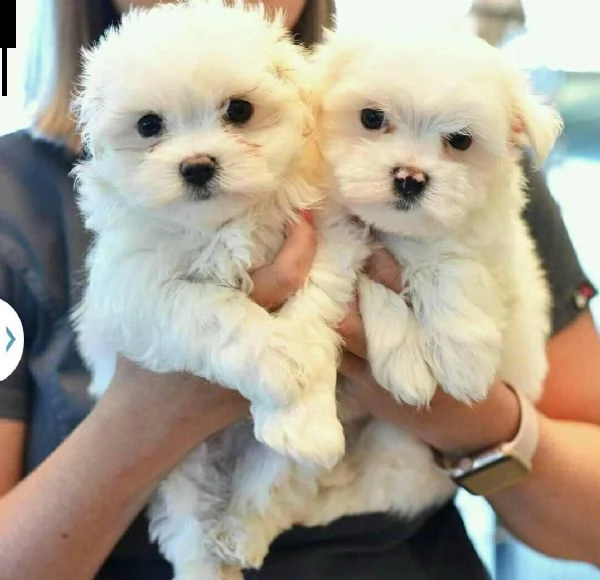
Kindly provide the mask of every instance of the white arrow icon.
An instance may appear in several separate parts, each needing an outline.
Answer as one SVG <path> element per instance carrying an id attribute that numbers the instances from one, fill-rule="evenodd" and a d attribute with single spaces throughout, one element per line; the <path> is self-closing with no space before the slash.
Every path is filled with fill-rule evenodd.
<path id="1" fill-rule="evenodd" d="M 0 300 L 0 380 L 2 381 L 9 377 L 17 367 L 22 357 L 24 345 L 23 326 L 16 312 L 11 305 L 4 301 Z M 4 328 L 3 333 L 1 329 Z"/>

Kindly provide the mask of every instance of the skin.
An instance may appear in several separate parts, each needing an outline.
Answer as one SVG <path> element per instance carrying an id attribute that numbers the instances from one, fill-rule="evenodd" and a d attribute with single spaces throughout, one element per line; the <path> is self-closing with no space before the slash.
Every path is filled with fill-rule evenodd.
<path id="1" fill-rule="evenodd" d="M 298 20 L 304 7 L 306 0 L 246 0 L 246 4 L 257 4 L 262 3 L 265 7 L 268 15 L 277 10 L 283 10 L 286 16 L 285 21 L 287 26 L 291 29 Z M 150 7 L 159 3 L 164 3 L 173 0 L 164 0 L 160 1 L 154 0 L 112 0 L 115 7 L 119 12 L 127 11 L 131 6 L 146 7 Z"/>
<path id="2" fill-rule="evenodd" d="M 238 394 L 184 374 L 153 374 L 121 359 L 109 391 L 65 442 L 37 469 L 20 483 L 26 430 L 22 423 L 0 419 L 0 570 L 0 579 L 86 580 L 92 577 L 149 497 L 157 482 L 195 445 L 248 414 L 248 405 Z M 540 443 L 534 459 L 534 470 L 527 479 L 487 499 L 511 531 L 533 547 L 552 556 L 587 561 L 599 565 L 600 523 L 592 516 L 600 507 L 600 464 L 597 451 L 600 446 L 600 340 L 588 311 L 548 342 L 550 369 L 544 397 L 539 405 Z M 498 380 L 485 402 L 468 407 L 438 391 L 428 412 L 397 404 L 374 382 L 365 359 L 366 343 L 358 309 L 354 306 L 339 327 L 348 347 L 340 371 L 356 380 L 355 390 L 345 395 L 353 397 L 371 414 L 407 429 L 430 445 L 451 454 L 477 450 L 512 438 L 519 423 L 519 408 L 512 391 Z M 268 309 L 277 308 L 302 285 L 316 252 L 316 236 L 308 218 L 291 227 L 288 239 L 278 259 L 253 274 L 255 285 L 253 300 Z M 396 291 L 401 288 L 401 271 L 390 256 L 380 252 L 371 259 L 367 269 L 372 278 Z M 121 9 L 133 3 L 114 0 Z M 156 2 L 138 1 L 139 6 Z"/>

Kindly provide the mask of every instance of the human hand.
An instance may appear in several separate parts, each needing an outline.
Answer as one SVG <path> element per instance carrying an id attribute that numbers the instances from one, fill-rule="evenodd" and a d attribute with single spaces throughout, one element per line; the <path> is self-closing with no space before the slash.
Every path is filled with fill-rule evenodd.
<path id="1" fill-rule="evenodd" d="M 289 225 L 288 234 L 280 251 L 273 262 L 255 270 L 252 274 L 254 287 L 250 296 L 253 301 L 270 311 L 277 310 L 294 294 L 302 288 L 310 271 L 317 249 L 317 235 L 312 223 L 312 215 L 310 211 L 303 211 L 300 220 Z"/>
<path id="2" fill-rule="evenodd" d="M 498 442 L 510 440 L 518 428 L 519 415 L 518 402 L 513 391 L 499 380 L 494 384 L 486 400 L 469 406 L 454 399 L 441 389 L 437 390 L 428 408 L 422 409 L 400 403 L 373 378 L 367 359 L 367 349 L 364 328 L 356 301 L 340 325 L 339 330 L 345 341 L 346 349 L 341 362 L 340 373 L 347 377 L 345 395 L 353 399 L 366 413 L 406 429 L 431 446 L 450 455 L 472 452 L 492 446 Z M 373 253 L 364 270 L 371 279 L 386 286 L 397 293 L 403 289 L 401 270 L 394 258 L 384 248 Z"/>

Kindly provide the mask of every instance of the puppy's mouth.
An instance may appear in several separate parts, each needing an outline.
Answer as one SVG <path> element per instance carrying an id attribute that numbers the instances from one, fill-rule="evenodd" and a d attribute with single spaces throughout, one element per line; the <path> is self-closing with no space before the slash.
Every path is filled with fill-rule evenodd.
<path id="1" fill-rule="evenodd" d="M 421 204 L 419 201 L 411 198 L 407 198 L 395 196 L 394 201 L 389 205 L 392 205 L 394 209 L 399 211 L 408 212 L 414 209 Z"/>
<path id="2" fill-rule="evenodd" d="M 393 187 L 393 200 L 392 204 L 395 209 L 402 211 L 409 211 L 419 205 L 426 193 L 430 180 L 429 176 L 423 171 L 417 168 L 409 166 L 400 166 L 392 169 Z"/>
<path id="3" fill-rule="evenodd" d="M 216 197 L 217 193 L 217 187 L 212 184 L 207 186 L 195 187 L 187 186 L 187 196 L 190 201 L 195 202 L 207 201 L 212 199 Z"/>

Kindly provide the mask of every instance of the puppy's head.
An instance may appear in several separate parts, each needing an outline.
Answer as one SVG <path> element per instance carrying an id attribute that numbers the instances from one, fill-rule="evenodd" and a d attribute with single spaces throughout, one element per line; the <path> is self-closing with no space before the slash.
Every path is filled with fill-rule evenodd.
<path id="1" fill-rule="evenodd" d="M 502 189 L 497 176 L 518 159 L 517 147 L 528 142 L 533 148 L 540 163 L 547 154 L 560 130 L 560 119 L 554 111 L 536 101 L 520 74 L 505 63 L 498 51 L 475 37 L 454 32 L 409 38 L 396 28 L 389 35 L 378 28 L 376 37 L 368 38 L 368 32 L 332 35 L 314 59 L 321 89 L 321 120 L 323 148 L 342 202 L 365 221 L 383 230 L 417 237 L 443 234 L 464 224 L 473 210 L 480 207 Z"/>
<path id="2" fill-rule="evenodd" d="M 219 0 L 191 0 L 182 3 L 164 4 L 149 10 L 134 10 L 125 15 L 121 27 L 109 31 L 97 46 L 85 54 L 82 90 L 76 101 L 76 112 L 89 158 L 78 171 L 84 193 L 91 182 L 118 206 L 159 213 L 160 217 L 186 223 L 218 225 L 244 213 L 270 196 L 282 195 L 281 184 L 288 179 L 296 158 L 305 145 L 311 121 L 304 95 L 304 54 L 292 43 L 279 19 L 268 23 L 259 8 L 225 5 Z"/>

